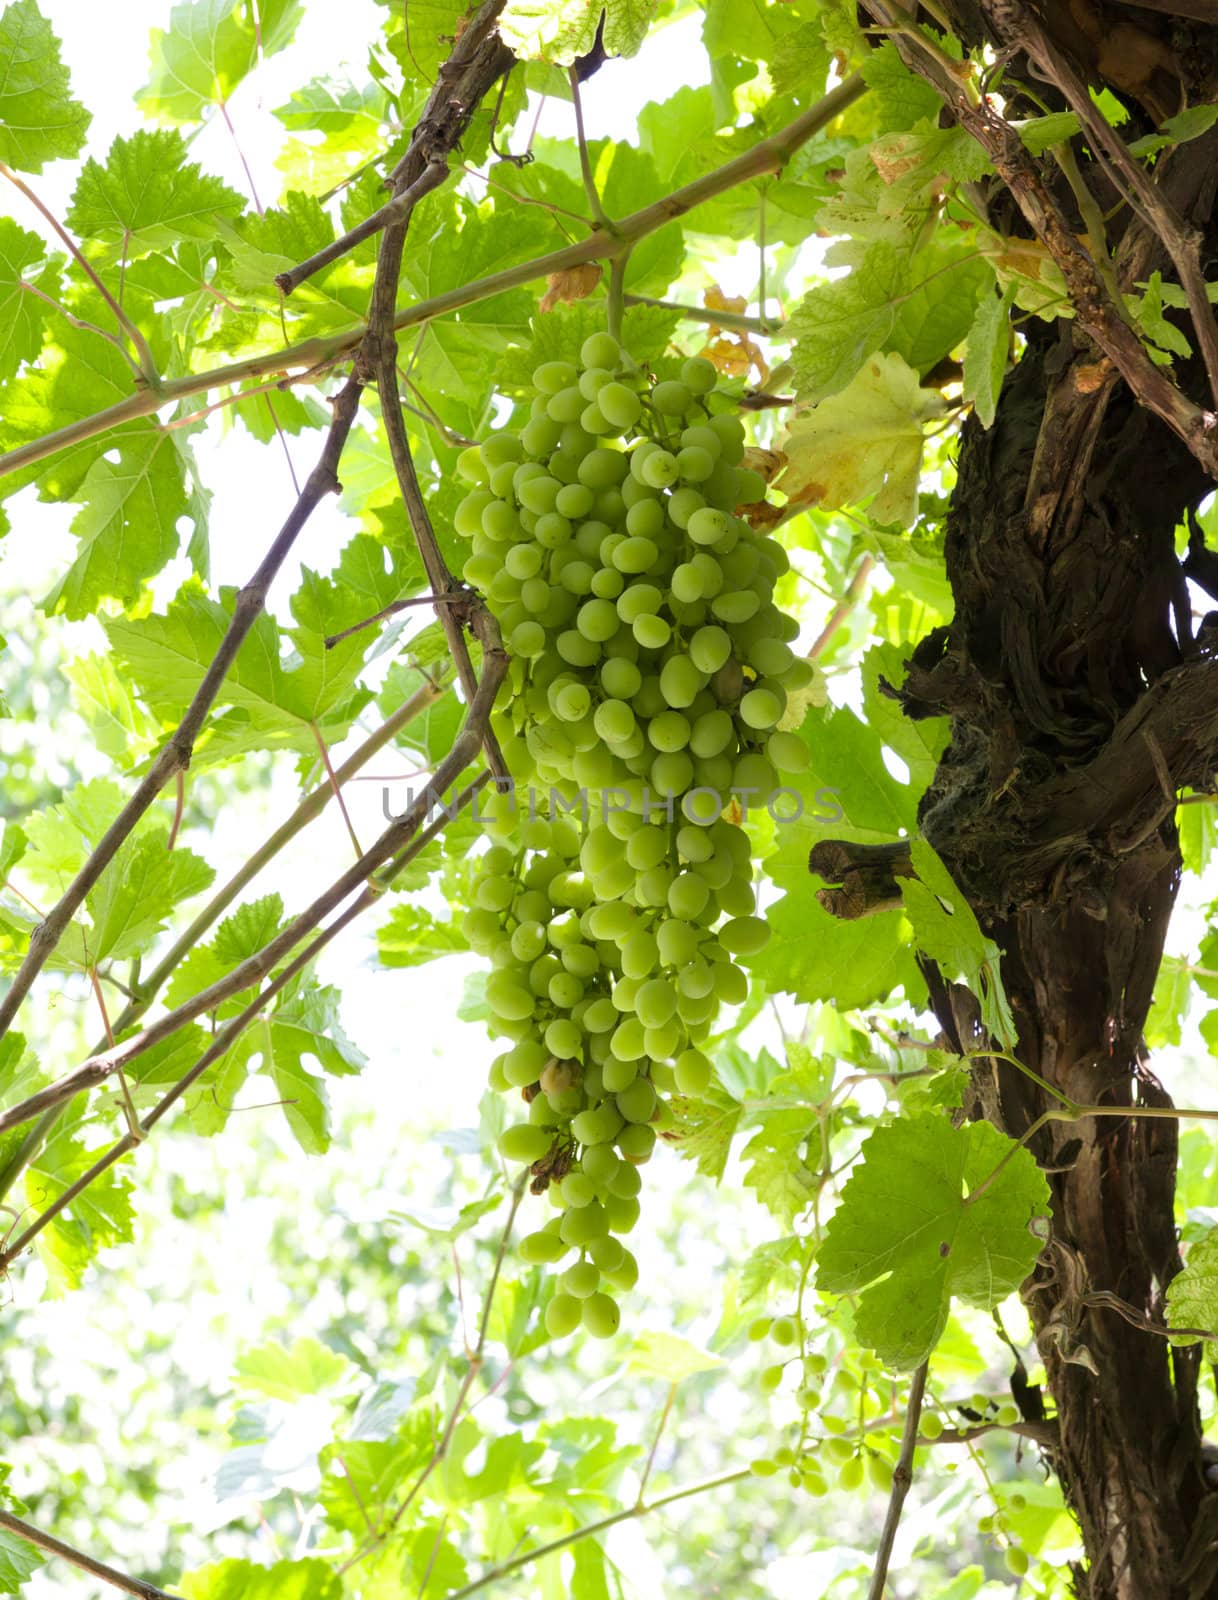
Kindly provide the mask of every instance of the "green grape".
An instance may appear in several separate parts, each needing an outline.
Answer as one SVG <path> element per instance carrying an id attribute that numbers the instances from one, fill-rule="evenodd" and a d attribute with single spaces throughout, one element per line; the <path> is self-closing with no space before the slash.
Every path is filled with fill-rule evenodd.
<path id="1" fill-rule="evenodd" d="M 643 1023 L 635 1016 L 628 1016 L 619 1024 L 612 1037 L 612 1047 L 614 1055 L 623 1062 L 637 1062 L 645 1055 L 645 1042 L 643 1034 Z"/>
<path id="2" fill-rule="evenodd" d="M 651 401 L 656 411 L 664 415 L 681 415 L 692 407 L 694 397 L 691 391 L 683 382 L 673 381 L 665 381 L 656 385 L 651 394 Z"/>
<path id="3" fill-rule="evenodd" d="M 734 954 L 750 955 L 759 952 L 769 942 L 770 930 L 764 919 L 754 916 L 743 916 L 732 919 L 720 928 L 717 935 L 724 948 Z"/>
<path id="4" fill-rule="evenodd" d="M 879 1491 L 886 1494 L 891 1490 L 894 1474 L 893 1464 L 877 1452 L 868 1452 L 865 1471 L 873 1486 Z"/>
<path id="5" fill-rule="evenodd" d="M 681 474 L 680 459 L 662 448 L 648 454 L 641 466 L 640 471 L 643 483 L 654 488 L 664 488 L 675 482 Z"/>
<path id="6" fill-rule="evenodd" d="M 660 865 L 667 858 L 669 846 L 667 838 L 660 828 L 652 826 L 644 826 L 627 841 L 625 854 L 628 863 L 635 872 L 644 872 Z M 655 949 L 654 941 L 651 948 Z"/>
<path id="7" fill-rule="evenodd" d="M 599 643 L 609 639 L 620 625 L 615 605 L 607 598 L 594 598 L 585 602 L 577 613 L 576 624 L 579 634 L 590 641 Z"/>
<path id="8" fill-rule="evenodd" d="M 667 710 L 653 717 L 648 724 L 647 735 L 652 747 L 664 753 L 672 753 L 682 750 L 688 744 L 690 736 L 690 725 L 688 720 L 680 711 Z"/>
<path id="9" fill-rule="evenodd" d="M 614 381 L 604 385 L 598 392 L 597 402 L 606 419 L 616 427 L 624 430 L 633 426 L 642 413 L 642 401 L 638 395 L 624 384 Z M 610 363 L 598 363 L 606 367 Z"/>
<path id="10" fill-rule="evenodd" d="M 704 1094 L 711 1081 L 712 1069 L 710 1061 L 699 1051 L 691 1049 L 682 1053 L 675 1062 L 676 1087 L 681 1094 L 697 1098 Z"/>
<path id="11" fill-rule="evenodd" d="M 633 1082 L 616 1095 L 616 1107 L 628 1123 L 648 1123 L 655 1111 L 657 1100 L 656 1092 L 652 1084 L 644 1077 L 636 1076 Z"/>
<path id="12" fill-rule="evenodd" d="M 734 530 L 734 518 L 723 510 L 708 506 L 696 512 L 690 518 L 686 530 L 690 539 L 696 544 L 704 546 L 716 544 Z"/>
<path id="13" fill-rule="evenodd" d="M 605 1275 L 620 1269 L 625 1261 L 626 1250 L 619 1240 L 611 1235 L 595 1240 L 589 1247 L 588 1254 L 595 1265 Z"/>
<path id="14" fill-rule="evenodd" d="M 633 535 L 623 541 L 613 552 L 613 563 L 619 573 L 630 575 L 645 573 L 654 565 L 658 556 L 658 548 L 651 537 L 637 536 Z"/>
<path id="15" fill-rule="evenodd" d="M 581 1112 L 572 1119 L 571 1132 L 580 1144 L 590 1146 L 611 1143 L 624 1128 L 624 1120 L 615 1105 L 606 1103 Z"/>
<path id="16" fill-rule="evenodd" d="M 562 1258 L 569 1248 L 555 1235 L 541 1230 L 530 1234 L 521 1239 L 518 1249 L 521 1257 L 527 1264 L 533 1265 L 552 1264 Z"/>
<path id="17" fill-rule="evenodd" d="M 700 569 L 692 562 L 685 562 L 676 567 L 670 580 L 671 591 L 677 600 L 686 604 L 692 604 L 702 598 L 704 591 L 704 578 Z"/>
<path id="18" fill-rule="evenodd" d="M 602 1073 L 603 1087 L 606 1093 L 611 1094 L 615 1097 L 621 1092 L 629 1088 L 638 1076 L 638 1060 L 624 1060 L 611 1053 L 605 1062 Z"/>
<path id="19" fill-rule="evenodd" d="M 769 1458 L 761 1457 L 753 1460 L 749 1465 L 750 1472 L 754 1475 L 763 1478 L 773 1476 L 778 1470 L 777 1463 Z"/>
<path id="20" fill-rule="evenodd" d="M 576 382 L 578 376 L 576 367 L 572 363 L 561 361 L 551 361 L 538 366 L 531 375 L 534 388 L 542 394 L 551 395 Z"/>
<path id="21" fill-rule="evenodd" d="M 590 450 L 583 458 L 578 468 L 577 481 L 595 492 L 610 490 L 621 482 L 629 468 L 628 458 L 620 451 L 603 446 Z M 604 390 L 597 401 L 604 412 Z"/>
<path id="22" fill-rule="evenodd" d="M 580 361 L 583 366 L 616 370 L 623 358 L 623 352 L 617 340 L 608 332 L 597 332 L 588 336 L 583 342 L 580 349 Z"/>
<path id="23" fill-rule="evenodd" d="M 456 467 L 458 474 L 468 482 L 478 484 L 485 483 L 489 475 L 488 468 L 479 448 L 471 445 L 461 452 L 457 458 Z"/>
<path id="24" fill-rule="evenodd" d="M 576 1263 L 561 1274 L 558 1280 L 558 1291 L 583 1301 L 597 1291 L 600 1284 L 600 1269 L 591 1261 L 581 1261 Z"/>
<path id="25" fill-rule="evenodd" d="M 628 978 L 643 978 L 656 967 L 658 956 L 658 948 L 655 938 L 645 930 L 639 930 L 631 935 L 621 949 L 622 970 Z M 640 1016 L 640 1020 L 647 1026 L 647 1018 Z M 647 837 L 646 832 L 635 837 Z M 647 830 L 652 834 L 659 830 Z M 636 1007 L 641 1001 L 641 993 Z"/>
<path id="26" fill-rule="evenodd" d="M 619 1159 L 608 1143 L 589 1147 L 583 1154 L 581 1161 L 582 1170 L 596 1184 L 600 1186 L 607 1185 L 612 1179 L 620 1164 Z M 593 1257 L 599 1267 L 605 1269 L 606 1263 L 596 1257 L 597 1244 L 592 1246 Z"/>
<path id="27" fill-rule="evenodd" d="M 677 654 L 664 663 L 660 675 L 660 689 L 668 706 L 679 709 L 690 707 L 705 683 L 705 676 L 689 655 Z"/>
<path id="28" fill-rule="evenodd" d="M 641 1214 L 640 1202 L 632 1197 L 626 1197 L 610 1194 L 605 1200 L 605 1208 L 609 1218 L 609 1226 L 613 1233 L 620 1234 L 631 1232 L 638 1222 Z M 641 1127 L 641 1124 L 629 1124 L 633 1127 Z M 640 1084 L 647 1081 L 639 1079 Z M 653 1131 L 648 1128 L 647 1133 Z"/>
<path id="29" fill-rule="evenodd" d="M 715 459 L 707 449 L 697 445 L 692 445 L 681 448 L 676 457 L 676 466 L 682 483 L 695 484 L 700 483 L 710 478 L 715 466 Z"/>
<path id="30" fill-rule="evenodd" d="M 554 1138 L 549 1131 L 526 1124 L 517 1124 L 506 1128 L 499 1138 L 498 1149 L 506 1160 L 529 1164 L 539 1160 L 549 1151 Z"/>
<path id="31" fill-rule="evenodd" d="M 690 732 L 689 746 L 695 756 L 706 760 L 720 755 L 734 743 L 735 731 L 731 716 L 722 709 L 705 713 L 696 720 Z"/>
<path id="32" fill-rule="evenodd" d="M 574 1332 L 580 1326 L 583 1312 L 583 1302 L 570 1295 L 557 1292 L 546 1307 L 545 1316 L 546 1331 L 554 1338 L 563 1338 Z"/>
<path id="33" fill-rule="evenodd" d="M 582 1248 L 609 1230 L 609 1215 L 604 1206 L 596 1201 L 587 1205 L 566 1210 L 562 1218 L 559 1231 L 560 1237 L 569 1244 Z"/>
<path id="34" fill-rule="evenodd" d="M 598 1292 L 582 1302 L 582 1322 L 586 1331 L 594 1337 L 603 1339 L 611 1337 L 617 1332 L 620 1325 L 620 1309 L 616 1301 L 609 1295 L 603 1292 Z"/>
<path id="35" fill-rule="evenodd" d="M 731 625 L 745 622 L 757 612 L 760 603 L 756 594 L 749 590 L 724 591 L 711 600 L 711 611 L 718 619 Z"/>
<path id="36" fill-rule="evenodd" d="M 657 615 L 644 613 L 635 618 L 633 625 L 634 636 L 640 645 L 647 649 L 658 650 L 663 648 L 668 642 L 671 635 L 671 628 L 667 621 Z"/>
<path id="37" fill-rule="evenodd" d="M 636 995 L 635 1008 L 639 1022 L 645 1026 L 660 1027 L 671 1018 L 676 1008 L 676 990 L 671 981 L 665 978 L 656 977 L 644 982 Z"/>
<path id="38" fill-rule="evenodd" d="M 838 1472 L 838 1482 L 841 1488 L 849 1492 L 855 1491 L 862 1485 L 864 1474 L 863 1464 L 857 1455 L 851 1455 L 849 1459 L 843 1462 Z"/>
<path id="39" fill-rule="evenodd" d="M 770 1335 L 774 1342 L 783 1346 L 792 1346 L 798 1342 L 798 1326 L 793 1318 L 787 1316 L 783 1316 L 775 1319 L 771 1326 Z"/>
<path id="40" fill-rule="evenodd" d="M 1008 1545 L 1004 1552 L 1004 1562 L 1009 1572 L 1016 1577 L 1022 1577 L 1028 1572 L 1030 1561 L 1026 1551 L 1016 1545 Z"/>
<path id="41" fill-rule="evenodd" d="M 631 1162 L 642 1162 L 648 1160 L 653 1152 L 656 1138 L 655 1130 L 649 1125 L 639 1124 L 624 1124 L 615 1135 L 619 1151 Z"/>

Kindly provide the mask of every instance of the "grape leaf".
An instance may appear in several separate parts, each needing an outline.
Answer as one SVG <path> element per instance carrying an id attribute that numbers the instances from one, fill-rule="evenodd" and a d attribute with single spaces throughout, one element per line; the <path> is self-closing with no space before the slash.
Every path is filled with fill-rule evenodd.
<path id="1" fill-rule="evenodd" d="M 983 1121 L 955 1129 L 945 1116 L 928 1113 L 877 1128 L 864 1142 L 861 1163 L 854 1169 L 826 1231 L 817 1264 L 817 1288 L 835 1294 L 858 1294 L 854 1323 L 858 1339 L 895 1370 L 910 1370 L 929 1357 L 946 1324 L 953 1296 L 988 1311 L 1017 1288 L 1034 1264 L 1042 1245 L 1029 1226 L 1048 1211 L 1048 1186 L 1031 1155 Z"/>
<path id="2" fill-rule="evenodd" d="M 1166 1320 L 1170 1328 L 1188 1327 L 1215 1330 L 1216 1338 L 1204 1340 L 1204 1359 L 1208 1362 L 1218 1361 L 1218 1228 L 1212 1228 L 1205 1235 L 1189 1244 L 1183 1269 L 1169 1284 L 1166 1297 Z M 1179 1334 L 1170 1341 L 1176 1346 L 1189 1346 L 1200 1342 L 1197 1336 Z"/>
<path id="3" fill-rule="evenodd" d="M 924 839 L 913 839 L 910 850 L 917 878 L 900 880 L 902 896 L 919 948 L 939 965 L 945 977 L 964 980 L 980 1000 L 982 1020 L 989 1033 L 1008 1049 L 1013 1049 L 1018 1037 L 1000 974 L 1001 949 L 981 932 L 976 916 L 932 847 Z"/>
<path id="4" fill-rule="evenodd" d="M 1009 283 L 1002 294 L 982 293 L 968 336 L 963 365 L 963 398 L 972 402 L 977 419 L 988 429 L 992 426 L 1010 351 L 1010 312 L 1015 296 L 1015 286 Z"/>
<path id="5" fill-rule="evenodd" d="M 172 8 L 169 30 L 151 30 L 149 83 L 136 95 L 137 104 L 152 118 L 169 123 L 189 123 L 201 120 L 208 105 L 222 106 L 260 58 L 276 53 L 290 43 L 304 11 L 302 0 L 260 0 L 256 10 L 236 0 L 186 0 Z"/>
<path id="6" fill-rule="evenodd" d="M 312 1337 L 296 1338 L 290 1346 L 275 1341 L 244 1350 L 236 1363 L 235 1377 L 240 1387 L 268 1398 L 289 1402 L 317 1394 L 341 1384 L 353 1370 L 347 1359 Z"/>
<path id="7" fill-rule="evenodd" d="M 83 144 L 92 115 L 70 95 L 68 70 L 61 63 L 59 41 L 33 0 L 13 0 L 0 15 L 0 159 L 19 170 L 39 174 L 48 161 L 76 156 Z"/>
<path id="8" fill-rule="evenodd" d="M 280 1561 L 269 1567 L 259 1566 L 246 1560 L 229 1559 L 210 1564 L 183 1575 L 175 1584 L 186 1600 L 339 1600 L 342 1593 L 341 1581 L 329 1563 L 317 1557 L 298 1561 Z"/>
<path id="9" fill-rule="evenodd" d="M 296 660 L 283 660 L 279 628 L 265 613 L 252 627 L 220 692 L 218 706 L 229 706 L 229 715 L 215 719 L 195 750 L 195 761 L 227 759 L 247 749 L 289 748 L 311 753 L 316 751 L 315 722 L 329 742 L 344 736 L 360 703 L 352 698 L 364 648 L 359 640 L 349 640 L 327 653 L 323 636 L 301 628 L 293 636 L 299 651 Z M 236 593 L 224 590 L 221 604 L 207 597 L 196 579 L 182 587 L 166 612 L 135 620 L 107 619 L 104 624 L 115 654 L 128 667 L 148 707 L 167 721 L 177 721 L 194 694 L 228 627 Z"/>
<path id="10" fill-rule="evenodd" d="M 53 1294 L 81 1286 L 86 1267 L 100 1248 L 133 1239 L 132 1178 L 116 1164 L 90 1182 L 86 1188 L 38 1234 L 35 1247 L 46 1270 Z M 31 1161 L 24 1178 L 26 1200 L 35 1212 L 42 1212 L 93 1165 L 100 1151 L 86 1149 L 72 1133 L 70 1124 L 63 1124 Z"/>
<path id="11" fill-rule="evenodd" d="M 938 391 L 920 388 L 917 373 L 896 353 L 871 356 L 845 389 L 794 417 L 780 445 L 789 462 L 776 484 L 793 503 L 831 510 L 871 499 L 870 515 L 877 523 L 910 526 L 916 514 L 925 421 L 941 416 L 947 407 Z"/>
<path id="12" fill-rule="evenodd" d="M 24 286 L 25 269 L 43 260 L 44 245 L 37 236 L 21 228 L 6 217 L 0 217 L 0 381 L 13 376 L 21 363 L 36 359 L 42 344 L 45 308 L 35 294 Z M 58 283 L 58 266 L 48 261 L 36 278 L 31 280 L 42 293 L 55 295 Z"/>
<path id="13" fill-rule="evenodd" d="M 556 65 L 567 65 L 592 49 L 602 13 L 604 17 L 603 43 L 608 55 L 629 56 L 637 51 L 658 8 L 658 0 L 607 0 L 604 5 L 589 6 L 586 0 L 507 0 L 500 17 L 499 30 L 505 44 L 519 59 L 544 60 Z"/>
<path id="14" fill-rule="evenodd" d="M 117 462 L 98 456 L 75 492 L 84 503 L 71 528 L 81 546 L 77 555 L 40 604 L 49 615 L 59 612 L 74 620 L 94 614 L 103 598 L 112 598 L 129 608 L 139 599 L 145 581 L 162 570 L 180 548 L 179 520 L 203 509 L 186 491 L 186 456 L 178 434 L 159 429 L 144 429 L 122 439 L 116 446 Z M 204 531 L 194 520 L 196 538 Z"/>
<path id="15" fill-rule="evenodd" d="M 886 240 L 871 241 L 851 272 L 833 282 L 817 286 L 806 295 L 789 318 L 785 332 L 794 342 L 790 359 L 799 399 L 815 404 L 846 388 L 870 355 L 881 347 L 894 326 L 897 299 L 908 284 L 910 272 L 908 255 Z"/>
<path id="16" fill-rule="evenodd" d="M 238 215 L 245 209 L 245 199 L 221 180 L 204 173 L 199 165 L 188 161 L 185 141 L 175 129 L 138 130 L 130 139 L 116 138 L 103 165 L 92 159 L 83 164 L 66 221 L 77 236 L 106 246 L 105 260 L 127 260 L 170 247 L 184 239 L 213 240 L 218 215 Z"/>
<path id="17" fill-rule="evenodd" d="M 646 1376 L 657 1377 L 676 1384 L 688 1377 L 723 1366 L 722 1359 L 673 1334 L 662 1332 L 644 1331 L 633 1340 L 627 1360 L 627 1367 Z"/>

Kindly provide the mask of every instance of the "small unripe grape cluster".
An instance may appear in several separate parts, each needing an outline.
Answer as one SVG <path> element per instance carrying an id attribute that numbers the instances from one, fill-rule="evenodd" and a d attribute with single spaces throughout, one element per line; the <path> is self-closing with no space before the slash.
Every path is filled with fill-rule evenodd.
<path id="1" fill-rule="evenodd" d="M 701 1097 L 713 1072 L 702 1049 L 722 1005 L 743 1002 L 748 981 L 734 958 L 761 950 L 770 930 L 756 910 L 749 837 L 725 809 L 768 802 L 784 772 L 807 765 L 808 748 L 781 724 L 791 696 L 811 682 L 811 668 L 789 647 L 799 628 L 772 603 L 775 580 L 788 569 L 784 550 L 734 514 L 735 506 L 763 499 L 764 482 L 743 466 L 743 429 L 735 419 L 708 410 L 716 372 L 705 360 L 686 361 L 679 379 L 652 384 L 609 334 L 594 334 L 582 344 L 579 364 L 551 361 L 536 369 L 529 420 L 462 453 L 458 468 L 472 486 L 456 512 L 456 530 L 473 542 L 462 576 L 486 596 L 512 658 L 506 702 L 495 723 L 518 794 L 493 796 L 485 808 L 492 840 L 464 927 L 470 946 L 491 961 L 486 993 L 495 1031 L 512 1042 L 491 1066 L 491 1086 L 523 1094 L 529 1116 L 500 1137 L 502 1155 L 531 1166 L 535 1192 L 547 1192 L 559 1212 L 519 1245 L 525 1261 L 558 1266 L 573 1251 L 545 1313 L 550 1334 L 612 1335 L 620 1319 L 614 1295 L 633 1286 L 638 1266 L 619 1238 L 638 1222 L 639 1166 L 651 1156 L 667 1093 Z M 536 784 L 551 797 L 536 815 Z"/>

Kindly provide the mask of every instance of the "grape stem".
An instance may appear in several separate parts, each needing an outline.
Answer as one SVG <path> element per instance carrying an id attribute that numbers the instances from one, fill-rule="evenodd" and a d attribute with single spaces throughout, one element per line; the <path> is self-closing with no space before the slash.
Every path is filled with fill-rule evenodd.
<path id="1" fill-rule="evenodd" d="M 620 342 L 621 337 L 624 301 L 624 284 L 626 267 L 632 247 L 628 245 L 611 259 L 607 308 L 607 328 L 612 337 Z"/>
<path id="2" fill-rule="evenodd" d="M 917 1369 L 912 1378 L 906 1412 L 900 1452 L 894 1473 L 887 1511 L 868 1594 L 868 1600 L 883 1600 L 889 1564 L 904 1503 L 912 1482 L 914 1454 L 918 1443 L 918 1432 L 929 1362 L 925 1360 Z"/>
<path id="3" fill-rule="evenodd" d="M 573 66 L 567 71 L 573 100 L 577 143 L 582 179 L 596 227 L 612 236 L 617 232 L 615 224 L 604 209 L 595 180 L 587 144 L 577 69 Z"/>

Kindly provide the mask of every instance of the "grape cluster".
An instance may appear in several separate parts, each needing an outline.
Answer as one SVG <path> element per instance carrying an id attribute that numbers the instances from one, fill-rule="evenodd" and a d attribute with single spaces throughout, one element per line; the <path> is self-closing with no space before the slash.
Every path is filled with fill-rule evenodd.
<path id="1" fill-rule="evenodd" d="M 506 1130 L 499 1145 L 506 1158 L 531 1165 L 535 1191 L 546 1191 L 559 1212 L 520 1243 L 524 1260 L 557 1264 L 571 1251 L 579 1257 L 561 1273 L 545 1318 L 550 1333 L 613 1334 L 620 1318 L 613 1294 L 633 1286 L 638 1266 L 619 1238 L 639 1220 L 639 1166 L 651 1156 L 664 1094 L 702 1095 L 712 1068 L 701 1049 L 721 1005 L 743 1002 L 748 982 L 734 958 L 761 950 L 770 930 L 756 912 L 749 837 L 734 817 L 774 797 L 780 773 L 807 765 L 808 749 L 783 723 L 790 697 L 809 684 L 812 670 L 789 647 L 799 628 L 772 603 L 775 580 L 788 569 L 785 551 L 734 512 L 764 497 L 764 480 L 743 466 L 744 432 L 736 418 L 710 411 L 715 369 L 700 359 L 683 362 L 680 379 L 652 383 L 610 335 L 598 332 L 583 342 L 579 365 L 552 360 L 536 368 L 529 421 L 462 453 L 458 468 L 471 487 L 455 513 L 456 530 L 473 542 L 462 576 L 486 595 L 512 657 L 507 702 L 496 723 L 510 770 L 530 795 L 495 795 L 487 808 L 492 839 L 464 927 L 472 949 L 491 960 L 486 997 L 497 1032 L 512 1044 L 492 1065 L 492 1086 L 523 1093 L 529 1120 Z"/>

